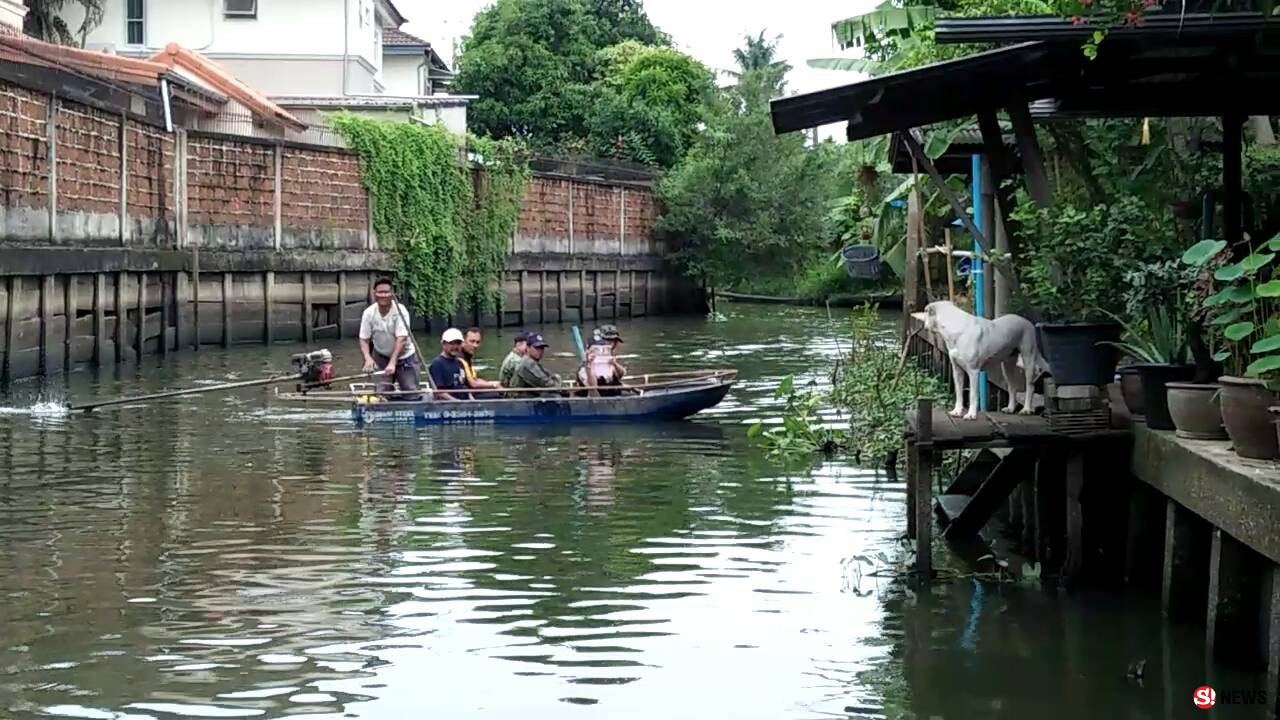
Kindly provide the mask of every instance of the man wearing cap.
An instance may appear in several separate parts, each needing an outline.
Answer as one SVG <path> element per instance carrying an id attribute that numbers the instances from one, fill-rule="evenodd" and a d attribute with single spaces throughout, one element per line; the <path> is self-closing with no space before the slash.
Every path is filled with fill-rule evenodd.
<path id="1" fill-rule="evenodd" d="M 364 362 L 364 372 L 378 372 L 374 379 L 376 392 L 390 392 L 398 386 L 400 390 L 410 393 L 418 390 L 418 357 L 409 331 L 409 315 L 407 309 L 395 299 L 391 281 L 380 277 L 374 284 L 374 302 L 362 314 L 358 338 Z M 398 395 L 391 398 L 398 400 L 417 400 L 413 395 Z"/>
<path id="2" fill-rule="evenodd" d="M 545 349 L 548 345 L 541 334 L 532 333 L 527 336 L 527 350 L 516 369 L 512 382 L 512 387 L 521 388 L 549 388 L 560 387 L 562 383 L 558 375 L 549 372 L 542 366 L 541 362 Z"/>
<path id="3" fill-rule="evenodd" d="M 449 328 L 443 334 L 441 340 L 442 353 L 433 359 L 429 366 L 429 373 L 437 393 L 435 398 L 446 400 L 470 400 L 470 393 L 458 392 L 467 388 L 467 381 L 464 366 L 459 358 L 464 338 L 462 332 L 455 328 Z"/>
<path id="4" fill-rule="evenodd" d="M 513 347 L 500 366 L 499 377 L 499 384 L 504 387 L 511 387 L 515 372 L 527 350 L 528 333 L 522 331 L 516 334 Z"/>

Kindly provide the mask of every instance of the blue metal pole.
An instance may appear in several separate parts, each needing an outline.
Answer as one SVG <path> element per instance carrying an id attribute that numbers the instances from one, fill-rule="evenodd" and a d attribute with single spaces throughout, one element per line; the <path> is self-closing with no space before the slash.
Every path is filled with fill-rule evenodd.
<path id="1" fill-rule="evenodd" d="M 971 262 L 971 273 L 975 314 L 979 317 L 985 317 L 985 278 L 984 263 L 979 256 L 982 252 L 980 240 L 974 237 L 974 255 Z M 974 153 L 971 157 L 972 161 L 971 177 L 973 216 L 974 224 L 985 236 L 989 232 L 983 219 L 981 196 L 982 188 L 981 155 Z M 978 384 L 979 410 L 987 412 L 987 377 L 984 370 L 979 375 Z"/>

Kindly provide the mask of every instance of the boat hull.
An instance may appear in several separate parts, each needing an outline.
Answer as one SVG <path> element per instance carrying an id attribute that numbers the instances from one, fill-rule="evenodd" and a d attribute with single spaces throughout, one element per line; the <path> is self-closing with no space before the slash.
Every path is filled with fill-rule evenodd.
<path id="1" fill-rule="evenodd" d="M 404 424 L 427 425 L 452 424 L 585 424 L 618 423 L 683 419 L 715 405 L 725 397 L 732 383 L 720 382 L 617 397 L 549 397 L 461 401 L 393 401 L 353 405 L 352 418 L 357 424 Z"/>

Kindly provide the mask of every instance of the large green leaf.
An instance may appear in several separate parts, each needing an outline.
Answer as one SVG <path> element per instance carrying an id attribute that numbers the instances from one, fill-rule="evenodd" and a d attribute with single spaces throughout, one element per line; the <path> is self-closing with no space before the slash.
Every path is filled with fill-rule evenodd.
<path id="1" fill-rule="evenodd" d="M 1215 361 L 1220 362 L 1226 361 L 1230 356 L 1230 352 L 1227 350 L 1222 350 L 1217 352 L 1212 355 L 1212 359 Z"/>
<path id="2" fill-rule="evenodd" d="M 1213 307 L 1225 304 L 1230 301 L 1230 292 L 1233 288 L 1227 287 L 1203 300 L 1203 307 Z"/>
<path id="3" fill-rule="evenodd" d="M 1246 314 L 1248 308 L 1238 307 L 1216 316 L 1211 320 L 1210 324 L 1214 326 L 1220 326 L 1229 325 L 1236 322 Z"/>
<path id="4" fill-rule="evenodd" d="M 1265 249 L 1275 252 L 1280 252 L 1280 234 L 1277 234 L 1264 245 Z"/>
<path id="5" fill-rule="evenodd" d="M 1280 335 L 1271 335 L 1256 342 L 1250 349 L 1250 354 L 1260 354 L 1280 350 Z"/>
<path id="6" fill-rule="evenodd" d="M 1268 265 L 1276 256 L 1274 253 L 1253 253 L 1244 259 L 1241 263 L 1245 271 L 1252 273 Z"/>
<path id="7" fill-rule="evenodd" d="M 1214 276 L 1215 279 L 1222 282 L 1230 282 L 1243 277 L 1246 271 L 1242 263 L 1237 263 L 1222 267 L 1215 271 Z"/>
<path id="8" fill-rule="evenodd" d="M 1251 321 L 1244 321 L 1230 325 L 1224 329 L 1223 334 L 1230 341 L 1237 342 L 1247 337 L 1256 329 L 1256 325 Z"/>
<path id="9" fill-rule="evenodd" d="M 1246 369 L 1246 375 L 1255 376 L 1259 376 L 1263 374 L 1280 370 L 1280 354 L 1275 355 L 1269 355 L 1259 359 L 1250 364 Z"/>
<path id="10" fill-rule="evenodd" d="M 924 147 L 925 154 L 931 159 L 935 160 L 942 156 L 950 146 L 958 134 L 964 129 L 964 125 L 958 123 L 932 130 L 929 134 Z"/>
<path id="11" fill-rule="evenodd" d="M 1256 286 L 1255 293 L 1258 298 L 1275 298 L 1280 297 L 1280 279 L 1274 279 Z"/>
<path id="12" fill-rule="evenodd" d="M 880 64 L 876 61 L 865 58 L 817 58 L 807 60 L 806 64 L 810 67 L 820 69 L 844 71 L 859 72 L 869 74 L 873 74 Z"/>
<path id="13" fill-rule="evenodd" d="M 1253 299 L 1253 289 L 1247 286 L 1235 286 L 1228 289 L 1226 294 L 1229 301 L 1236 304 L 1252 303 Z"/>
<path id="14" fill-rule="evenodd" d="M 1204 240 L 1187 249 L 1182 257 L 1183 263 L 1195 266 L 1202 266 L 1219 254 L 1227 245 L 1226 241 L 1218 240 Z"/>
<path id="15" fill-rule="evenodd" d="M 908 35 L 920 27 L 929 23 L 936 17 L 937 8 L 932 6 L 895 7 L 890 0 L 886 0 L 870 12 L 837 21 L 832 24 L 832 29 L 842 49 L 863 46 L 868 35 L 885 34 Z"/>

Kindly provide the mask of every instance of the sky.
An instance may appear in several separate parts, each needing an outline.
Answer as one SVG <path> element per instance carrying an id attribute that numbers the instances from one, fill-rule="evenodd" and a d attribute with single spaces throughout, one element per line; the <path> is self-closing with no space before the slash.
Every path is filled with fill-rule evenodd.
<path id="1" fill-rule="evenodd" d="M 652 21 L 671 36 L 677 47 L 716 70 L 734 68 L 732 51 L 744 44 L 744 36 L 765 31 L 766 37 L 782 36 L 778 42 L 780 58 L 790 63 L 794 69 L 788 76 L 787 92 L 810 92 L 858 81 L 862 76 L 851 72 L 822 70 L 808 67 L 806 61 L 812 58 L 846 56 L 852 54 L 838 50 L 830 28 L 831 22 L 871 10 L 880 0 L 685 0 L 645 0 L 644 5 Z M 409 21 L 403 29 L 428 40 L 448 59 L 455 39 L 467 34 L 474 13 L 491 4 L 493 0 L 395 0 L 396 5 Z M 827 126 L 820 134 L 825 137 L 841 135 L 839 126 Z"/>

